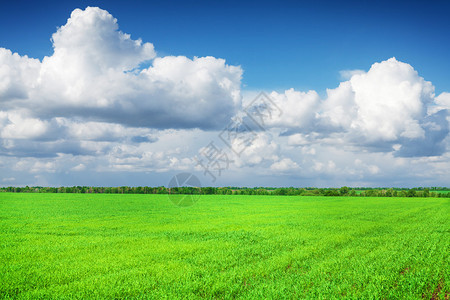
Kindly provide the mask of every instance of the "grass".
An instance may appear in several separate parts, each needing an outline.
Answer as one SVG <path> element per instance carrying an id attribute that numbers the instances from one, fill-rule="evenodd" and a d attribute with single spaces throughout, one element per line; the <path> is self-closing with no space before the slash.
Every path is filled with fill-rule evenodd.
<path id="1" fill-rule="evenodd" d="M 282 196 L 201 196 L 195 205 L 188 207 L 175 207 L 165 195 L 40 194 L 20 194 L 0 193 L 0 297 L 5 298 L 194 298 L 327 298 L 418 298 L 448 298 L 450 293 L 449 262 L 448 258 L 450 238 L 449 199 L 435 198 L 288 197 Z"/>

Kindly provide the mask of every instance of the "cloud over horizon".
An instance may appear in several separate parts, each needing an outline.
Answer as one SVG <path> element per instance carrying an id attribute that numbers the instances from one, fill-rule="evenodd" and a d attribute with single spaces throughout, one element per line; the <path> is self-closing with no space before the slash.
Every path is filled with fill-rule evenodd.
<path id="1" fill-rule="evenodd" d="M 142 41 L 120 31 L 117 20 L 104 9 L 89 7 L 84 10 L 75 9 L 66 23 L 52 35 L 53 55 L 37 60 L 0 47 L 0 184 L 68 184 L 57 181 L 58 174 L 65 174 L 67 182 L 73 174 L 152 172 L 160 173 L 184 170 L 202 172 L 194 158 L 209 142 L 217 140 L 218 133 L 246 108 L 245 92 L 242 88 L 243 68 L 225 63 L 224 59 L 212 57 L 159 56 L 152 43 Z M 288 182 L 301 182 L 343 184 L 348 183 L 372 185 L 392 182 L 392 178 L 400 177 L 399 182 L 430 182 L 439 176 L 440 183 L 450 179 L 444 170 L 449 166 L 449 127 L 450 93 L 444 92 L 436 96 L 433 84 L 420 76 L 413 66 L 393 58 L 373 64 L 369 70 L 345 70 L 341 72 L 342 81 L 337 88 L 326 89 L 326 96 L 320 97 L 318 91 L 300 91 L 293 88 L 267 93 L 282 113 L 270 115 L 263 128 L 254 131 L 255 139 L 238 156 L 222 145 L 233 160 L 229 168 L 236 178 L 224 176 L 225 186 L 252 173 L 260 174 L 261 186 L 268 178 L 278 176 Z M 413 171 L 419 174 L 412 179 L 403 173 Z M 243 145 L 237 137 L 231 145 Z"/>
<path id="2" fill-rule="evenodd" d="M 288 90 L 283 93 L 272 92 L 271 95 L 278 107 L 282 107 L 283 114 L 269 121 L 269 126 L 287 129 L 295 134 L 307 134 L 316 133 L 315 138 L 342 140 L 349 144 L 373 149 L 371 151 L 394 152 L 398 156 L 433 156 L 443 154 L 446 150 L 443 141 L 449 134 L 448 111 L 448 106 L 445 93 L 435 97 L 433 84 L 419 76 L 412 66 L 392 58 L 385 61 L 373 64 L 367 73 L 359 70 L 351 75 L 348 80 L 343 82 L 335 89 L 327 89 L 327 96 L 324 100 L 320 99 L 316 91 L 300 92 L 293 89 Z"/>

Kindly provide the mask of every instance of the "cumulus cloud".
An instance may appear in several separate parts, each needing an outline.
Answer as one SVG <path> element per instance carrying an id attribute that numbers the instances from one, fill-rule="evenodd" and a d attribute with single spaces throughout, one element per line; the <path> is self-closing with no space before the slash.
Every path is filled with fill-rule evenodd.
<path id="1" fill-rule="evenodd" d="M 441 110 L 450 110 L 450 93 L 444 92 L 435 98 L 435 102 L 434 105 L 430 106 L 428 110 L 428 113 L 431 114 L 435 113 Z"/>
<path id="2" fill-rule="evenodd" d="M 341 84 L 337 89 L 328 91 L 328 97 L 324 102 L 324 109 L 320 116 L 322 121 L 335 127 L 346 133 L 348 139 L 356 143 L 382 149 L 386 147 L 390 148 L 397 143 L 402 144 L 404 150 L 408 148 L 407 152 L 401 151 L 397 155 L 436 155 L 441 154 L 443 149 L 436 151 L 420 151 L 412 148 L 420 148 L 425 141 L 432 144 L 434 149 L 441 148 L 439 145 L 448 132 L 445 125 L 446 121 L 444 115 L 427 115 L 427 108 L 434 102 L 434 86 L 429 82 L 424 80 L 410 65 L 392 58 L 388 60 L 373 64 L 368 72 L 353 75 L 350 80 Z"/>
<path id="3" fill-rule="evenodd" d="M 35 86 L 40 70 L 40 64 L 39 60 L 30 58 L 27 56 L 21 56 L 16 53 L 12 53 L 9 49 L 0 48 L 0 101 L 3 107 L 7 106 L 7 102 L 19 99 L 28 99 L 31 88 Z"/>
<path id="4" fill-rule="evenodd" d="M 50 173 L 55 173 L 58 166 L 56 165 L 58 165 L 56 161 L 38 161 L 31 159 L 24 159 L 26 160 L 21 160 L 16 163 L 13 168 L 13 170 L 20 171 L 28 171 L 31 173 L 39 173 L 43 172 Z"/>
<path id="5" fill-rule="evenodd" d="M 308 145 L 314 142 L 314 137 L 309 134 L 305 134 L 297 133 L 295 134 L 289 135 L 288 140 L 288 145 L 293 146 L 301 146 Z"/>
<path id="6" fill-rule="evenodd" d="M 193 157 L 182 157 L 184 156 L 180 148 L 172 149 L 168 149 L 161 151 L 157 151 L 148 147 L 132 145 L 121 144 L 115 146 L 112 150 L 108 152 L 108 161 L 109 165 L 105 169 L 105 165 L 99 168 L 111 171 L 121 171 L 140 172 L 144 171 L 165 172 L 172 170 L 186 170 L 195 166 Z"/>
<path id="7" fill-rule="evenodd" d="M 442 107 L 442 109 L 450 109 L 450 93 L 444 92 L 437 97 L 436 98 L 436 104 Z"/>
<path id="8" fill-rule="evenodd" d="M 448 110 L 448 94 L 444 93 L 435 98 L 433 85 L 419 76 L 412 66 L 392 58 L 385 61 L 373 64 L 369 71 L 365 72 L 359 71 L 351 72 L 349 80 L 342 82 L 336 89 L 327 89 L 327 97 L 322 100 L 315 91 L 303 92 L 298 92 L 291 89 L 281 93 L 272 92 L 270 95 L 274 101 L 283 111 L 283 116 L 272 118 L 267 122 L 267 126 L 285 129 L 284 135 L 290 135 L 288 142 L 291 145 L 301 145 L 318 141 L 325 142 L 351 144 L 375 151 L 395 151 L 395 155 L 402 156 L 423 156 L 440 155 L 446 150 L 443 141 L 448 134 Z M 395 144 L 398 151 L 394 149 Z"/>
<path id="9" fill-rule="evenodd" d="M 49 130 L 49 126 L 48 122 L 35 118 L 27 118 L 22 114 L 18 112 L 10 111 L 11 112 L 0 111 L 0 137 L 6 139 L 33 139 L 38 138 L 45 134 Z"/>
<path id="10" fill-rule="evenodd" d="M 270 169 L 276 171 L 284 171 L 295 170 L 299 168 L 298 164 L 290 159 L 291 158 L 284 158 L 274 163 L 270 166 Z"/>
<path id="11" fill-rule="evenodd" d="M 66 24 L 58 29 L 52 36 L 54 51 L 53 56 L 44 58 L 44 64 L 46 67 L 43 72 L 48 71 L 47 68 L 56 67 L 52 72 L 61 72 L 61 75 L 68 76 L 73 76 L 69 79 L 77 80 L 76 75 L 101 75 L 110 70 L 128 71 L 134 68 L 142 62 L 152 59 L 156 56 L 152 43 L 143 43 L 141 39 L 136 40 L 132 40 L 130 35 L 120 31 L 116 19 L 106 11 L 95 7 L 87 7 L 85 10 L 75 9 L 72 13 Z M 69 70 L 60 68 L 62 62 Z M 73 58 L 69 61 L 63 61 L 68 58 Z"/>
<path id="12" fill-rule="evenodd" d="M 397 61 L 394 57 L 381 63 L 375 63 L 367 73 L 352 76 L 350 82 L 354 96 L 354 102 L 357 112 L 350 125 L 350 129 L 359 133 L 369 140 L 396 140 L 401 137 L 412 138 L 423 138 L 425 133 L 423 129 L 420 125 L 420 120 L 425 116 L 426 110 L 426 105 L 432 101 L 434 94 L 434 88 L 431 83 L 418 76 L 417 72 L 408 64 Z"/>
<path id="13" fill-rule="evenodd" d="M 42 62 L 22 56 L 5 49 L 0 49 L 0 101 L 4 103 L 6 109 L 20 107 L 35 118 L 48 119 L 56 117 L 78 117 L 85 120 L 102 121 L 137 127 L 166 128 L 194 128 L 213 129 L 228 121 L 240 103 L 240 86 L 242 71 L 240 67 L 227 65 L 225 60 L 212 57 L 196 57 L 192 59 L 181 56 L 156 57 L 153 44 L 131 39 L 130 35 L 119 31 L 117 21 L 107 11 L 89 6 L 86 10 L 75 9 L 66 24 L 58 29 L 52 38 L 54 51 L 53 55 L 44 58 Z M 140 64 L 153 60 L 148 68 L 142 68 Z"/>
<path id="14" fill-rule="evenodd" d="M 281 114 L 275 114 L 269 118 L 267 122 L 269 126 L 288 128 L 305 128 L 312 124 L 312 121 L 315 117 L 315 113 L 318 108 L 320 98 L 316 91 L 301 92 L 290 89 L 282 93 L 272 92 L 270 95 L 277 107 L 279 107 L 282 112 Z"/>
<path id="15" fill-rule="evenodd" d="M 271 163 L 279 159 L 277 152 L 278 152 L 279 148 L 274 139 L 269 133 L 259 132 L 248 141 L 248 136 L 241 137 L 241 136 L 234 138 L 232 144 L 232 149 L 240 155 L 233 157 L 234 163 L 237 167 L 251 167 L 264 164 Z M 243 139 L 250 142 L 243 148 L 244 143 Z"/>

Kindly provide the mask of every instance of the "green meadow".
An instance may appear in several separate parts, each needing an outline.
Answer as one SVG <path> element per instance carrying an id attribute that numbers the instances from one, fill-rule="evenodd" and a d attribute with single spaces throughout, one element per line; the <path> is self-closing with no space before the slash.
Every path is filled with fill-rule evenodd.
<path id="1" fill-rule="evenodd" d="M 450 198 L 387 198 L 343 197 L 202 195 L 194 205 L 187 207 L 177 207 L 164 195 L 62 194 L 0 193 L 0 298 L 77 298 L 81 299 L 104 298 L 189 298 L 217 298 L 326 299 L 343 298 L 366 299 L 431 299 L 448 299 L 450 295 L 449 255 L 450 235 L 449 209 Z"/>

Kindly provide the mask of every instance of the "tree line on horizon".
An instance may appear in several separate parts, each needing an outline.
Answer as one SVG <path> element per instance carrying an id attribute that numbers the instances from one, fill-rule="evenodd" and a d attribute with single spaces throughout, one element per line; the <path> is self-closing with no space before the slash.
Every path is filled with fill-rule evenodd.
<path id="1" fill-rule="evenodd" d="M 146 186 L 132 187 L 128 186 L 114 187 L 77 186 L 69 187 L 45 187 L 37 186 L 31 187 L 28 186 L 24 187 L 1 187 L 0 192 L 25 193 L 85 193 L 108 194 L 193 194 L 216 195 L 269 195 L 292 196 L 351 196 L 374 197 L 450 197 L 450 189 L 445 187 L 421 187 L 408 189 L 406 188 L 368 188 L 364 187 L 358 188 L 343 187 L 339 188 L 315 188 L 311 187 L 303 188 L 299 188 L 289 187 L 285 188 L 257 187 L 253 188 L 241 187 L 178 187 L 168 188 L 163 186 L 157 187 L 150 187 Z"/>

